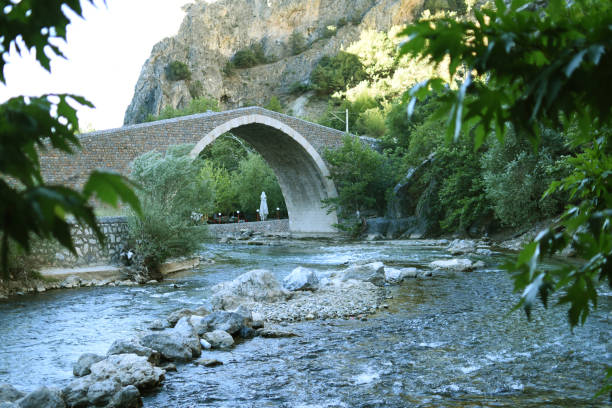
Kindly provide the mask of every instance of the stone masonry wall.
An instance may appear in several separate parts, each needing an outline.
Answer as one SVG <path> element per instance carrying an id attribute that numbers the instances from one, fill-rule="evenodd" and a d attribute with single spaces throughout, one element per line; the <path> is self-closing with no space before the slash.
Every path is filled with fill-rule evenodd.
<path id="1" fill-rule="evenodd" d="M 208 225 L 210 236 L 216 238 L 222 238 L 229 235 L 235 236 L 240 234 L 241 230 L 247 229 L 257 233 L 268 234 L 289 233 L 289 219 L 282 219 L 280 220 L 271 220 L 255 222 L 242 223 L 214 224 Z"/>
<path id="2" fill-rule="evenodd" d="M 76 251 L 79 256 L 75 256 L 56 242 L 42 241 L 35 245 L 32 256 L 37 264 L 47 267 L 60 267 L 69 268 L 83 266 L 91 266 L 105 264 L 114 264 L 119 262 L 119 255 L 122 248 L 127 244 L 128 232 L 127 217 L 98 217 L 98 224 L 107 239 L 104 246 L 100 245 L 91 229 L 76 224 L 72 224 L 72 234 Z"/>

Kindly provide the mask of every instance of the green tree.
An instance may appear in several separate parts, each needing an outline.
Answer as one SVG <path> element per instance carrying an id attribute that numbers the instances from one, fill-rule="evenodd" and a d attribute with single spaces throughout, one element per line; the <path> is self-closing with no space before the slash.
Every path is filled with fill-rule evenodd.
<path id="1" fill-rule="evenodd" d="M 214 193 L 214 198 L 213 213 L 221 213 L 226 215 L 234 211 L 239 207 L 238 192 L 233 179 L 232 174 L 225 167 L 217 166 L 210 161 L 206 161 L 200 173 L 200 177 L 205 180 L 210 180 L 212 189 Z"/>
<path id="2" fill-rule="evenodd" d="M 115 173 L 100 170 L 92 172 L 80 191 L 65 186 L 47 184 L 41 174 L 38 151 L 52 149 L 72 154 L 80 148 L 79 139 L 75 136 L 78 126 L 76 111 L 70 104 L 93 106 L 80 96 L 61 94 L 36 97 L 15 97 L 0 105 L 0 199 L 0 269 L 5 276 L 8 270 L 9 247 L 15 245 L 28 254 L 34 236 L 44 239 L 55 240 L 76 255 L 67 217 L 71 214 L 77 222 L 92 229 L 99 241 L 104 241 L 104 236 L 97 224 L 91 203 L 94 199 L 117 207 L 120 200 L 129 204 L 136 212 L 140 212 L 139 202 L 127 179 Z M 58 44 L 66 39 L 66 26 L 70 22 L 66 14 L 71 11 L 78 16 L 83 16 L 79 0 L 50 0 L 42 2 L 4 2 L 0 15 L 2 59 L 0 57 L 0 81 L 5 84 L 4 69 L 8 53 L 12 46 L 19 52 L 26 52 L 34 48 L 37 61 L 50 72 L 50 57 L 63 55 Z"/>
<path id="3" fill-rule="evenodd" d="M 564 191 L 570 194 L 571 201 L 559 223 L 543 231 L 521 253 L 512 268 L 515 289 L 522 292 L 520 303 L 529 315 L 538 296 L 545 306 L 552 291 L 563 291 L 559 303 L 569 305 L 568 316 L 571 327 L 585 321 L 592 307 L 597 305 L 597 281 L 606 282 L 612 287 L 612 195 L 609 190 L 612 167 L 610 152 L 612 109 L 611 94 L 606 86 L 612 78 L 612 2 L 583 0 L 568 3 L 561 0 L 550 0 L 544 8 L 535 8 L 524 0 L 514 0 L 510 6 L 498 0 L 495 9 L 475 10 L 475 21 L 460 21 L 449 18 L 419 22 L 406 28 L 402 33 L 409 38 L 402 47 L 402 52 L 429 59 L 438 64 L 449 58 L 449 76 L 454 77 L 462 66 L 467 74 L 457 91 L 447 92 L 442 78 L 432 78 L 413 88 L 408 95 L 423 99 L 433 90 L 444 94 L 441 113 L 449 115 L 449 137 L 457 139 L 462 129 L 474 135 L 476 147 L 480 146 L 494 128 L 498 138 L 503 139 L 510 123 L 520 137 L 525 137 L 536 147 L 541 141 L 540 131 L 542 124 L 549 127 L 561 127 L 568 131 L 572 123 L 578 123 L 578 130 L 570 135 L 570 143 L 583 151 L 570 161 L 574 169 L 568 177 L 552 183 L 548 192 Z M 571 244 L 585 261 L 582 265 L 568 265 L 550 270 L 539 267 L 542 257 L 555 253 Z"/>
<path id="4" fill-rule="evenodd" d="M 240 210 L 244 213 L 254 214 L 259 207 L 260 203 L 260 196 L 262 191 L 266 192 L 267 198 L 267 202 L 269 209 L 280 208 L 283 212 L 287 210 L 280 186 L 273 171 L 259 154 L 250 153 L 245 159 L 240 162 L 238 171 L 233 175 L 234 183 L 237 193 L 240 206 L 234 210 Z"/>
<path id="5" fill-rule="evenodd" d="M 568 175 L 568 165 L 565 158 L 569 153 L 565 143 L 565 138 L 557 132 L 547 129 L 542 132 L 541 144 L 537 151 L 531 148 L 530 144 L 523 139 L 518 138 L 513 130 L 508 132 L 503 143 L 492 137 L 488 143 L 488 149 L 481 159 L 485 189 L 487 197 L 492 204 L 496 216 L 503 225 L 516 228 L 530 225 L 538 220 L 555 216 L 561 213 L 568 198 L 567 194 L 556 193 L 543 198 L 544 194 L 551 183 Z"/>
<path id="6" fill-rule="evenodd" d="M 390 76 L 395 68 L 397 61 L 396 57 L 397 51 L 397 47 L 386 32 L 381 32 L 374 30 L 366 30 L 361 32 L 359 41 L 352 44 L 347 48 L 347 52 L 357 55 L 369 77 L 386 77 Z"/>
<path id="7" fill-rule="evenodd" d="M 360 134 L 378 138 L 384 135 L 386 130 L 385 127 L 385 122 L 384 113 L 380 109 L 374 108 L 370 108 L 361 113 L 358 118 L 356 124 L 355 129 L 358 134 Z"/>
<path id="8" fill-rule="evenodd" d="M 346 135 L 343 139 L 343 145 L 335 150 L 326 150 L 324 154 L 325 160 L 329 163 L 331 176 L 335 183 L 338 190 L 338 197 L 326 200 L 326 204 L 339 211 L 341 217 L 349 219 L 354 217 L 356 212 L 370 211 L 379 214 L 385 213 L 386 205 L 386 192 L 393 184 L 392 172 L 388 162 L 385 157 L 360 141 L 357 137 Z"/>
<path id="9" fill-rule="evenodd" d="M 314 90 L 320 95 L 329 95 L 337 91 L 344 90 L 348 87 L 355 85 L 362 80 L 366 79 L 367 75 L 361 62 L 357 56 L 343 51 L 340 51 L 337 55 L 332 57 L 328 56 L 323 56 L 311 74 L 311 80 Z"/>
<path id="10" fill-rule="evenodd" d="M 216 167 L 221 167 L 232 173 L 238 170 L 240 162 L 246 158 L 248 154 L 253 152 L 253 149 L 242 140 L 229 133 L 227 133 L 222 135 L 204 149 L 200 154 L 201 157 L 210 162 Z"/>
<path id="11" fill-rule="evenodd" d="M 306 49 L 306 40 L 304 36 L 298 31 L 294 31 L 290 36 L 288 42 L 289 47 L 292 55 L 298 55 Z"/>
<path id="12" fill-rule="evenodd" d="M 206 233 L 205 225 L 194 225 L 191 216 L 192 212 L 211 213 L 213 201 L 213 192 L 210 185 L 210 180 L 201 177 L 202 160 L 191 158 L 188 154 L 194 145 L 171 146 L 165 154 L 153 151 L 144 154 L 135 159 L 132 165 L 132 176 L 139 186 L 139 195 L 142 205 L 143 213 L 142 217 L 129 216 L 129 231 L 131 240 L 135 246 L 136 252 L 151 275 L 156 276 L 159 265 L 168 258 L 189 255 L 197 249 Z"/>

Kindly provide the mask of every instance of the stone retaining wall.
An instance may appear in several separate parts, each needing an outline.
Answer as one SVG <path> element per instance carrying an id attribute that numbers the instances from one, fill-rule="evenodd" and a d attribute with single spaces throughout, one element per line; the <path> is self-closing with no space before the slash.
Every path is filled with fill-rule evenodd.
<path id="1" fill-rule="evenodd" d="M 69 268 L 83 266 L 117 263 L 121 249 L 127 244 L 128 226 L 126 217 L 98 217 L 98 224 L 107 239 L 103 247 L 99 244 L 92 230 L 77 224 L 72 224 L 72 234 L 78 258 L 56 242 L 46 241 L 37 242 L 33 250 L 32 256 L 37 264 L 44 266 Z"/>
<path id="2" fill-rule="evenodd" d="M 237 223 L 223 224 L 208 224 L 210 237 L 221 238 L 230 235 L 236 235 L 240 234 L 241 230 L 245 229 L 264 234 L 289 233 L 289 219 L 283 219 L 279 220 L 271 220 L 260 222 Z"/>

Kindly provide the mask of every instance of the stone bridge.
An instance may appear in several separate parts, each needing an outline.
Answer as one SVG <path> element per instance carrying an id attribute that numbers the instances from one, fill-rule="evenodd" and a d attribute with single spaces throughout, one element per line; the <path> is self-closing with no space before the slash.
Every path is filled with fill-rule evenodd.
<path id="1" fill-rule="evenodd" d="M 343 132 L 258 107 L 250 107 L 221 112 L 210 112 L 84 134 L 79 137 L 83 151 L 71 156 L 54 151 L 46 151 L 41 158 L 41 165 L 44 177 L 48 182 L 82 186 L 90 170 L 99 169 L 114 170 L 129 176 L 131 160 L 152 149 L 163 153 L 169 146 L 188 143 L 196 145 L 190 154 L 194 158 L 208 145 L 224 133 L 229 132 L 244 140 L 260 153 L 275 172 L 284 196 L 289 216 L 290 232 L 298 234 L 325 234 L 334 232 L 332 225 L 338 221 L 335 213 L 328 214 L 321 204 L 322 199 L 337 196 L 336 188 L 329 178 L 329 170 L 322 156 L 326 148 L 338 148 L 342 143 Z"/>

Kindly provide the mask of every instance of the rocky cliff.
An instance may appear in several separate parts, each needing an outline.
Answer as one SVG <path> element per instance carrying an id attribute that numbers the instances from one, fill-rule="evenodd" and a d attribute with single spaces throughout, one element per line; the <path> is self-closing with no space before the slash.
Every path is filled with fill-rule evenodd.
<path id="1" fill-rule="evenodd" d="M 289 90 L 292 84 L 307 81 L 311 71 L 323 55 L 333 55 L 358 39 L 362 31 L 368 29 L 386 30 L 393 26 L 411 21 L 426 8 L 446 8 L 449 0 L 220 0 L 215 2 L 198 0 L 185 7 L 186 15 L 178 34 L 174 37 L 165 39 L 155 45 L 140 74 L 133 99 L 126 112 L 124 124 L 140 123 L 150 114 L 157 115 L 165 107 L 184 108 L 192 98 L 207 96 L 220 101 L 224 109 L 256 104 L 265 104 L 272 95 L 279 95 L 284 102 L 291 98 Z M 224 70 L 225 66 L 238 50 L 245 49 L 255 44 L 261 45 L 268 60 L 272 62 L 245 69 Z M 179 80 L 168 78 L 166 66 L 173 61 L 179 61 L 187 65 L 191 74 L 191 79 Z M 293 56 L 288 39 L 295 31 L 306 39 L 305 51 Z"/>

